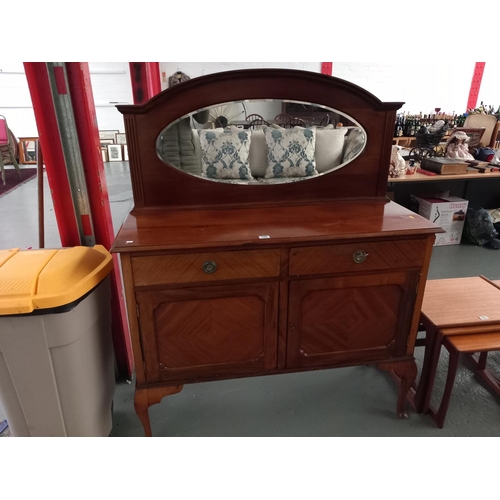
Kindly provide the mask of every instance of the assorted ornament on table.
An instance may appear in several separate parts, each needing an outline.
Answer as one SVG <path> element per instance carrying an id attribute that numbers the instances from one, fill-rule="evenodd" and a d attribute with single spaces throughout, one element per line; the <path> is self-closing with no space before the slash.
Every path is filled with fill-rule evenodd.
<path id="1" fill-rule="evenodd" d="M 446 143 L 445 148 L 445 157 L 466 160 L 474 160 L 474 156 L 469 152 L 468 143 L 470 139 L 466 133 L 462 131 L 456 131 L 451 134 Z"/>
<path id="2" fill-rule="evenodd" d="M 389 177 L 395 178 L 405 174 L 407 169 L 405 159 L 400 155 L 401 146 L 396 145 L 392 145 L 391 157 L 390 164 L 389 173 Z"/>

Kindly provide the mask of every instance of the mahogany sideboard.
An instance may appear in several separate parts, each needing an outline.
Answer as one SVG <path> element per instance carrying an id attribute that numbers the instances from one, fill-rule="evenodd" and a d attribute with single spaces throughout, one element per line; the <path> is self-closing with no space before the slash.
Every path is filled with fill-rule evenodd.
<path id="1" fill-rule="evenodd" d="M 144 105 L 118 106 L 125 119 L 135 205 L 116 237 L 112 251 L 120 252 L 136 372 L 135 408 L 148 436 L 152 436 L 148 407 L 177 392 L 187 383 L 366 364 L 393 371 L 401 378 L 396 414 L 405 417 L 405 399 L 417 373 L 413 354 L 424 288 L 435 235 L 441 228 L 387 199 L 385 194 L 395 113 L 402 103 L 384 103 L 353 84 L 329 76 L 292 70 L 241 70 L 196 78 L 160 93 Z M 237 185 L 191 175 L 162 160 L 157 150 L 157 139 L 168 125 L 189 114 L 222 102 L 237 102 L 246 99 L 288 99 L 300 102 L 317 102 L 356 120 L 367 139 L 362 152 L 347 164 L 305 180 L 266 185 Z"/>

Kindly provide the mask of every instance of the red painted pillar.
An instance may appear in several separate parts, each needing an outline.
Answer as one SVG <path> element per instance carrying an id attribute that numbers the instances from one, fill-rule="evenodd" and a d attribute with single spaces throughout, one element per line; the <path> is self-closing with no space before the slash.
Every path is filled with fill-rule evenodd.
<path id="1" fill-rule="evenodd" d="M 25 70 L 37 125 L 40 144 L 43 151 L 46 172 L 53 199 L 54 209 L 62 246 L 65 247 L 76 246 L 81 244 L 67 172 L 65 160 L 55 110 L 53 104 L 48 72 L 46 64 L 42 62 L 35 62 L 31 63 L 24 63 Z"/>
<path id="2" fill-rule="evenodd" d="M 472 79 L 466 110 L 471 109 L 476 107 L 483 75 L 485 66 L 485 62 L 476 62 Z"/>
<path id="3" fill-rule="evenodd" d="M 59 66 L 54 69 L 59 71 L 55 76 L 58 94 L 70 94 L 78 140 L 77 145 L 81 154 L 91 216 L 91 226 L 94 232 L 95 242 L 109 249 L 114 238 L 107 186 L 102 159 L 88 65 L 84 63 L 66 63 L 67 87 L 63 67 Z M 46 63 L 25 63 L 25 70 L 32 99 L 41 147 L 43 151 L 46 170 L 53 201 L 62 247 L 77 246 L 82 244 L 76 220 L 76 215 L 68 175 L 68 167 L 64 154 L 59 127 L 49 80 L 49 70 Z M 114 256 L 115 268 L 111 275 L 112 297 L 112 328 L 117 368 L 121 377 L 130 377 L 133 369 L 132 355 L 124 300 L 120 276 L 118 259 Z"/>
<path id="4" fill-rule="evenodd" d="M 66 68 L 80 148 L 85 175 L 96 243 L 104 246 L 109 250 L 114 240 L 114 232 L 105 174 L 101 151 L 89 69 L 88 63 L 73 63 L 66 63 Z M 112 310 L 112 329 L 117 367 L 120 374 L 130 377 L 133 370 L 133 360 L 128 325 L 125 301 L 120 273 L 120 268 L 118 256 L 113 254 L 114 268 L 111 274 Z"/>
<path id="5" fill-rule="evenodd" d="M 129 62 L 134 104 L 142 104 L 161 91 L 161 83 L 160 78 L 159 63 L 149 62 Z"/>
<path id="6" fill-rule="evenodd" d="M 321 73 L 324 74 L 331 76 L 332 76 L 333 67 L 333 63 L 331 62 L 322 62 L 321 65 Z"/>

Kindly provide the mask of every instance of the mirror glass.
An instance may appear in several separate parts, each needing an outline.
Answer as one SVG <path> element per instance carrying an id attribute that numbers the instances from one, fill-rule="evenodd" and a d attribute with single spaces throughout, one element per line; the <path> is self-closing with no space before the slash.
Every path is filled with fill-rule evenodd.
<path id="1" fill-rule="evenodd" d="M 280 100 L 247 100 L 236 102 L 226 102 L 190 113 L 170 124 L 160 133 L 156 144 L 157 154 L 162 161 L 186 173 L 212 181 L 248 185 L 264 185 L 293 182 L 315 178 L 343 167 L 360 155 L 366 146 L 366 132 L 353 118 L 336 110 L 317 104 Z"/>

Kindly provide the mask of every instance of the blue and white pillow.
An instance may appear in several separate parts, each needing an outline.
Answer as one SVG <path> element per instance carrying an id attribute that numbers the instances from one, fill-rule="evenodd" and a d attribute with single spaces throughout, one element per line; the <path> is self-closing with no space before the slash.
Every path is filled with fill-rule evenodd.
<path id="1" fill-rule="evenodd" d="M 288 129 L 268 127 L 264 127 L 265 136 L 268 153 L 268 165 L 266 171 L 265 178 L 307 177 L 317 175 L 315 156 L 316 128 L 300 128 Z"/>
<path id="2" fill-rule="evenodd" d="M 352 160 L 358 156 L 364 148 L 366 143 L 365 133 L 360 128 L 355 128 L 351 129 L 345 140 L 343 152 L 342 163 L 344 163 Z"/>
<path id="3" fill-rule="evenodd" d="M 250 171 L 249 160 L 249 154 L 251 138 L 251 131 L 247 130 L 228 127 L 223 129 L 203 129 L 198 131 L 200 139 L 202 170 L 202 176 L 211 179 L 238 179 L 242 180 L 249 179 L 253 179 Z"/>

